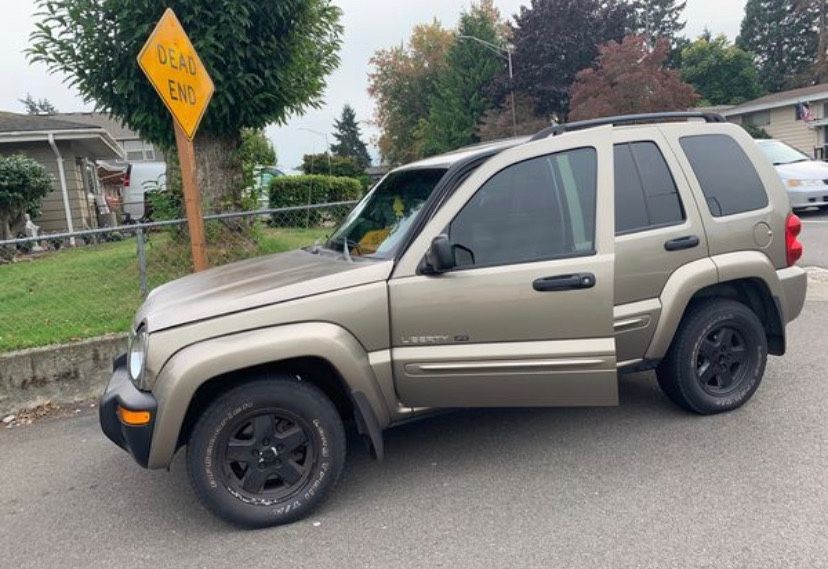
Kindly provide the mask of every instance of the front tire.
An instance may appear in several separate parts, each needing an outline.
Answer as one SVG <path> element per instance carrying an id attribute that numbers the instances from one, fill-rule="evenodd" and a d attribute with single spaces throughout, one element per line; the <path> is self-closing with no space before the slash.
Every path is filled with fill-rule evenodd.
<path id="1" fill-rule="evenodd" d="M 754 312 L 742 303 L 726 299 L 717 298 L 698 301 L 690 306 L 678 330 L 667 356 L 657 370 L 658 382 L 665 394 L 675 403 L 687 410 L 704 415 L 726 412 L 741 407 L 752 397 L 762 380 L 767 358 L 767 340 L 763 325 Z"/>
<path id="2" fill-rule="evenodd" d="M 188 471 L 193 488 L 204 505 L 222 519 L 244 527 L 265 527 L 286 524 L 302 519 L 323 502 L 335 485 L 344 465 L 346 450 L 345 431 L 340 417 L 331 401 L 316 387 L 288 376 L 276 376 L 246 383 L 223 394 L 210 404 L 195 425 L 190 438 L 187 453 Z"/>

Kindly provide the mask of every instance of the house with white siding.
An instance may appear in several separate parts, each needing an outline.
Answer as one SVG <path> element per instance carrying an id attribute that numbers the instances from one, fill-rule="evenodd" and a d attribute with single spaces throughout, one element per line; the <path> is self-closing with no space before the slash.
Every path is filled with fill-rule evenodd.
<path id="1" fill-rule="evenodd" d="M 828 127 L 828 84 L 816 85 L 772 94 L 720 111 L 729 121 L 745 125 L 749 124 L 765 130 L 772 138 L 780 140 L 818 159 L 828 159 L 828 138 L 826 134 Z"/>

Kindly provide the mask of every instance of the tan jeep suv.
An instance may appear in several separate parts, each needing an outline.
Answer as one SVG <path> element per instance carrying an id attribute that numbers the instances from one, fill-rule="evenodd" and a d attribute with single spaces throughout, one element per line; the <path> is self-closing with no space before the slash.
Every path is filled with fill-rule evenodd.
<path id="1" fill-rule="evenodd" d="M 800 229 L 779 176 L 747 133 L 714 114 L 675 113 L 612 118 L 551 127 L 535 136 L 480 145 L 395 169 L 367 194 L 323 245 L 241 262 L 186 277 L 154 290 L 135 317 L 128 354 L 118 359 L 99 411 L 104 433 L 147 468 L 167 468 L 177 450 L 186 445 L 188 469 L 195 491 L 210 511 L 245 527 L 275 525 L 303 518 L 331 492 L 344 466 L 346 450 L 345 424 L 353 424 L 381 460 L 384 429 L 441 408 L 508 406 L 609 406 L 618 404 L 618 373 L 654 370 L 666 396 L 683 408 L 703 415 L 732 410 L 748 401 L 761 383 L 767 356 L 785 353 L 785 325 L 799 315 L 805 301 L 806 273 L 795 265 L 803 250 L 797 238 Z"/>

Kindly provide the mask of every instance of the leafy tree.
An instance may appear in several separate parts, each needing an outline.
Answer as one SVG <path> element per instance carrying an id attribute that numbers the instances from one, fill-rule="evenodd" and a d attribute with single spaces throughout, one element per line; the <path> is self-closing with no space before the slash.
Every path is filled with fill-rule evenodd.
<path id="1" fill-rule="evenodd" d="M 36 99 L 28 92 L 24 99 L 19 99 L 26 109 L 27 114 L 32 115 L 52 115 L 57 114 L 58 110 L 49 100 L 44 98 L 40 99 Z"/>
<path id="2" fill-rule="evenodd" d="M 514 47 L 514 89 L 527 93 L 538 101 L 538 112 L 548 116 L 555 115 L 563 119 L 569 110 L 569 89 L 579 71 L 590 66 L 598 53 L 598 45 L 611 40 L 621 40 L 632 25 L 632 7 L 627 3 L 615 0 L 532 0 L 528 7 L 522 6 L 512 25 L 512 40 Z"/>
<path id="3" fill-rule="evenodd" d="M 501 33 L 503 26 L 498 12 L 491 0 L 483 0 L 478 4 L 473 4 L 469 10 L 462 12 L 457 32 L 458 39 L 448 50 L 446 65 L 438 78 L 436 90 L 430 102 L 429 116 L 424 126 L 423 155 L 437 154 L 480 141 L 476 132 L 477 125 L 485 112 L 493 106 L 492 97 L 488 89 L 496 75 L 504 68 L 504 60 L 492 49 L 474 40 L 460 36 L 474 37 L 497 46 L 505 43 Z"/>
<path id="4" fill-rule="evenodd" d="M 691 86 L 683 83 L 677 71 L 664 68 L 670 47 L 666 39 L 658 40 L 654 48 L 650 48 L 646 39 L 640 36 L 628 36 L 620 43 L 612 41 L 601 47 L 596 67 L 586 69 L 578 73 L 576 81 L 572 88 L 572 110 L 569 118 L 577 120 L 624 114 L 684 110 L 693 106 L 698 97 Z"/>
<path id="5" fill-rule="evenodd" d="M 442 27 L 435 19 L 431 24 L 415 26 L 408 44 L 377 51 L 371 59 L 373 70 L 369 75 L 369 94 L 376 99 L 375 119 L 382 131 L 379 141 L 380 152 L 384 159 L 392 164 L 409 162 L 422 156 L 422 129 L 420 125 L 428 119 L 431 100 L 436 90 L 437 79 L 446 63 L 446 55 L 453 42 L 453 34 Z"/>
<path id="6" fill-rule="evenodd" d="M 244 128 L 260 129 L 271 123 L 283 124 L 289 116 L 319 105 L 327 75 L 337 67 L 342 31 L 339 21 L 341 11 L 328 0 L 176 0 L 172 2 L 107 0 L 38 0 L 37 24 L 27 53 L 31 61 L 45 63 L 52 72 L 62 73 L 87 101 L 123 120 L 125 124 L 159 146 L 170 149 L 174 140 L 170 115 L 134 60 L 168 4 L 173 7 L 215 82 L 216 90 L 195 142 L 199 182 L 206 208 L 223 209 L 239 207 L 243 186 L 243 171 L 237 154 Z"/>
<path id="7" fill-rule="evenodd" d="M 256 168 L 260 166 L 271 166 L 277 164 L 277 157 L 276 152 L 271 142 L 265 135 L 263 129 L 254 129 L 244 128 L 241 134 L 241 143 L 238 153 L 240 162 L 242 166 L 244 187 L 247 189 L 255 187 Z M 252 195 L 251 203 L 243 204 L 246 209 L 254 209 L 257 205 L 258 195 Z"/>
<path id="8" fill-rule="evenodd" d="M 759 72 L 760 83 L 764 90 L 774 92 L 803 85 L 802 76 L 814 61 L 818 42 L 818 38 L 812 14 L 795 9 L 792 0 L 748 0 L 736 45 L 742 49 L 754 54 Z"/>
<path id="9" fill-rule="evenodd" d="M 724 35 L 720 35 L 713 39 L 700 38 L 691 44 L 682 51 L 682 62 L 681 75 L 683 80 L 693 86 L 703 99 L 699 104 L 712 105 L 735 105 L 759 97 L 761 93 L 757 71 L 751 54 L 730 43 Z"/>
<path id="10" fill-rule="evenodd" d="M 41 200 L 53 189 L 53 180 L 43 165 L 19 153 L 18 155 L 0 156 L 0 240 L 13 239 L 13 229 L 21 224 L 26 213 L 35 216 L 39 213 Z"/>
<path id="11" fill-rule="evenodd" d="M 340 118 L 334 121 L 334 131 L 333 136 L 336 141 L 331 148 L 332 153 L 340 157 L 352 158 L 363 170 L 370 165 L 371 161 L 366 145 L 362 140 L 359 126 L 356 120 L 356 115 L 354 110 L 350 105 L 346 104 L 343 108 L 342 113 Z"/>
<path id="12" fill-rule="evenodd" d="M 477 135 L 479 140 L 486 141 L 508 138 L 513 136 L 513 121 L 510 98 L 505 98 L 503 106 L 490 109 L 484 114 L 477 128 Z M 548 120 L 536 112 L 537 102 L 531 97 L 523 93 L 515 93 L 515 100 L 517 131 L 517 135 L 532 135 L 550 125 Z"/>

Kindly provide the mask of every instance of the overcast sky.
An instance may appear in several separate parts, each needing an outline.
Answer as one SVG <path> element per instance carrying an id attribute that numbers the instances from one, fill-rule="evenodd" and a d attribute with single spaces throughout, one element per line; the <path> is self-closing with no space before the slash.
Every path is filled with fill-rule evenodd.
<path id="1" fill-rule="evenodd" d="M 293 118 L 285 127 L 271 127 L 266 131 L 278 150 L 280 166 L 289 170 L 299 165 L 302 154 L 324 150 L 325 144 L 323 137 L 298 129 L 307 128 L 329 133 L 344 103 L 349 102 L 356 110 L 359 120 L 370 120 L 374 104 L 366 92 L 369 59 L 374 52 L 407 39 L 413 26 L 436 17 L 447 27 L 455 26 L 461 8 L 469 6 L 470 0 L 334 0 L 344 11 L 343 21 L 345 32 L 340 68 L 329 79 L 324 108 Z M 29 65 L 23 53 L 33 26 L 34 0 L 1 0 L 4 15 L 0 19 L 0 37 L 2 41 L 0 56 L 0 110 L 24 112 L 18 100 L 30 91 L 35 98 L 47 97 L 61 112 L 91 110 L 91 105 L 85 105 L 77 94 L 63 85 L 60 77 L 50 76 L 43 65 Z M 737 36 L 746 0 L 688 0 L 686 14 L 687 26 L 686 35 L 696 37 L 707 27 L 714 33 L 724 33 L 732 39 Z M 510 16 L 529 0 L 494 0 L 502 13 Z M 363 124 L 367 140 L 371 140 L 377 133 L 371 128 Z"/>

